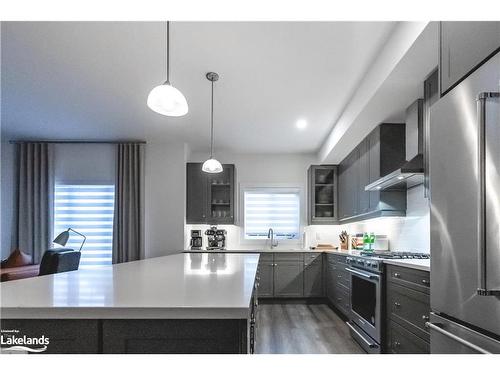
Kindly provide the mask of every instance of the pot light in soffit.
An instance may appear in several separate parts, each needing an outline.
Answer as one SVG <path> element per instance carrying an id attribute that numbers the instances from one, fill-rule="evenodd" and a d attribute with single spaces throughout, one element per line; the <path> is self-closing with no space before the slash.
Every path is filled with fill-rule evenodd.
<path id="1" fill-rule="evenodd" d="M 169 40 L 169 23 L 167 20 L 166 25 L 166 80 L 164 83 L 153 88 L 149 94 L 147 100 L 147 104 L 150 109 L 162 115 L 177 117 L 185 115 L 188 111 L 188 105 L 184 96 L 177 88 L 173 87 L 170 83 L 169 49 L 170 45 Z"/>
<path id="2" fill-rule="evenodd" d="M 214 82 L 219 79 L 218 73 L 210 72 L 206 74 L 206 78 L 211 82 L 211 104 L 210 135 L 211 140 L 210 151 L 210 155 L 209 159 L 205 161 L 202 167 L 202 171 L 209 173 L 219 173 L 223 171 L 223 168 L 220 162 L 213 157 L 214 132 L 213 119 L 213 110 L 214 104 L 213 106 L 214 98 Z"/>

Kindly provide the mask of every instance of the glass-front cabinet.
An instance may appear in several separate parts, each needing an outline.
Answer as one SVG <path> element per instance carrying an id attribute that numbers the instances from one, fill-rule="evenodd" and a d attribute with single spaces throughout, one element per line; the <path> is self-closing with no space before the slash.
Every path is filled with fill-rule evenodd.
<path id="1" fill-rule="evenodd" d="M 337 166 L 333 165 L 311 165 L 308 171 L 308 225 L 319 224 L 325 225 L 338 223 L 337 204 Z"/>

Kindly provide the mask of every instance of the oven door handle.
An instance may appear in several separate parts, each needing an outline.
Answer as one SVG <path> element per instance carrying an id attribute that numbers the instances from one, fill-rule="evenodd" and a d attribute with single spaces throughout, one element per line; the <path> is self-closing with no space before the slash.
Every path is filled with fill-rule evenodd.
<path id="1" fill-rule="evenodd" d="M 349 268 L 345 268 L 345 270 L 356 275 L 361 276 L 368 279 L 379 279 L 379 276 L 374 274 L 370 274 L 362 272 Z"/>
<path id="2" fill-rule="evenodd" d="M 375 348 L 378 346 L 374 343 L 369 341 L 353 326 L 350 322 L 346 322 L 346 325 L 360 337 L 365 343 L 370 348 Z"/>

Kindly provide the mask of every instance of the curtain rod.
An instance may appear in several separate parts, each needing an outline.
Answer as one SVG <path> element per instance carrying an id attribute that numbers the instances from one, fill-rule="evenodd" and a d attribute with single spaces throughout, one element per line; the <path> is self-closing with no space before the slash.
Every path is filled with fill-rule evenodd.
<path id="1" fill-rule="evenodd" d="M 34 143 L 43 143 L 66 144 L 146 144 L 146 141 L 129 141 L 131 140 L 123 141 L 110 141 L 88 140 L 10 140 L 9 143 L 11 144 Z"/>

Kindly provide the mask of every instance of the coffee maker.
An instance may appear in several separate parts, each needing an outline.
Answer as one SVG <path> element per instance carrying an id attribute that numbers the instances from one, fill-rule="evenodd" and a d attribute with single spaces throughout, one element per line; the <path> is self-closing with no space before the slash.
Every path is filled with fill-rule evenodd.
<path id="1" fill-rule="evenodd" d="M 207 235 L 208 244 L 207 249 L 208 250 L 225 250 L 226 244 L 226 234 L 227 234 L 226 230 L 222 229 L 217 229 L 217 226 L 213 226 L 211 227 L 205 231 L 205 235 Z"/>
<path id="2" fill-rule="evenodd" d="M 191 236 L 190 245 L 192 250 L 201 250 L 203 246 L 202 230 L 191 230 Z"/>

